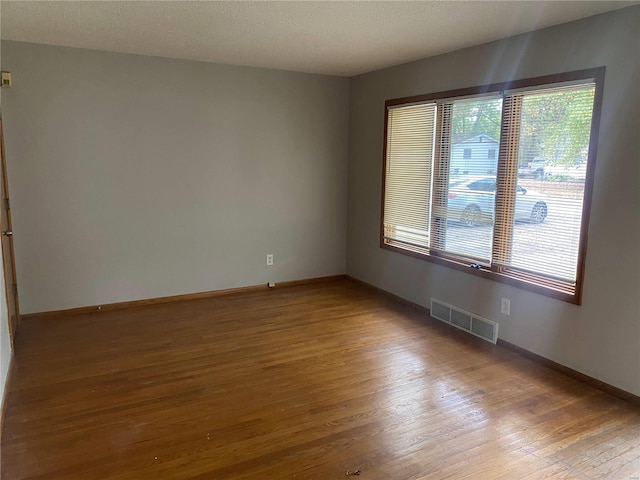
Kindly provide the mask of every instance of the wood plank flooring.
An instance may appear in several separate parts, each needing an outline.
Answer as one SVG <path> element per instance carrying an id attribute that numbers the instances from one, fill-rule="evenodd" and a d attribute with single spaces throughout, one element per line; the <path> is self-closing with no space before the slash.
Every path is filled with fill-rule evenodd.
<path id="1" fill-rule="evenodd" d="M 7 480 L 174 479 L 342 479 L 347 471 L 360 470 L 362 480 L 447 479 L 640 479 L 640 409 L 522 357 L 458 331 L 350 281 L 339 281 L 167 304 L 27 320 L 19 329 L 2 439 L 2 478 Z"/>

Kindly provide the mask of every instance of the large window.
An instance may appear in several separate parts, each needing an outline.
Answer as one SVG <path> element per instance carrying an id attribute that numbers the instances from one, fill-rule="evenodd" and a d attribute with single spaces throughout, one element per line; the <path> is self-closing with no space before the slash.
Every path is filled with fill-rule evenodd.
<path id="1" fill-rule="evenodd" d="M 390 249 L 447 265 L 579 304 L 581 295 L 587 232 L 604 68 L 387 101 L 386 113 L 381 246 Z"/>

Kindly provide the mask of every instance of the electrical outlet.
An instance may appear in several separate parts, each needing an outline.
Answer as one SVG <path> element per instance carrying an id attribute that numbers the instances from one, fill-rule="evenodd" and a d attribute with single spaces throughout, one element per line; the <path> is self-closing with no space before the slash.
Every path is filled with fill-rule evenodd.
<path id="1" fill-rule="evenodd" d="M 5 88 L 10 88 L 12 85 L 11 73 L 10 72 L 2 71 L 1 74 L 0 87 Z"/>
<path id="2" fill-rule="evenodd" d="M 508 316 L 510 315 L 510 300 L 505 298 L 502 298 L 501 303 L 501 313 Z"/>
<path id="3" fill-rule="evenodd" d="M 274 255 L 272 254 L 267 254 L 266 259 L 266 265 L 268 266 L 272 266 L 274 261 Z"/>

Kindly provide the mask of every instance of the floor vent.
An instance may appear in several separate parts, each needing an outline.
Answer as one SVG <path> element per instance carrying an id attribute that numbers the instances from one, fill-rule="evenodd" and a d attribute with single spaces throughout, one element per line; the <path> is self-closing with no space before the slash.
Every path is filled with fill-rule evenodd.
<path id="1" fill-rule="evenodd" d="M 498 323 L 450 305 L 434 298 L 431 298 L 431 316 L 442 321 L 450 324 L 459 329 L 469 332 L 471 334 L 495 344 L 498 337 Z"/>

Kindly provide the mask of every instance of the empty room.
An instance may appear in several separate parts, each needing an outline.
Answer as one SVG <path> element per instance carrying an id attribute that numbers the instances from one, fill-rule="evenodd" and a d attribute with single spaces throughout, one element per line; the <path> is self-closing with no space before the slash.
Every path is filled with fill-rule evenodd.
<path id="1" fill-rule="evenodd" d="M 0 303 L 1 478 L 9 480 L 249 479 L 482 480 L 593 479 L 640 480 L 640 1 L 293 1 L 5 1 L 0 2 L 0 97 L 2 264 Z"/>

